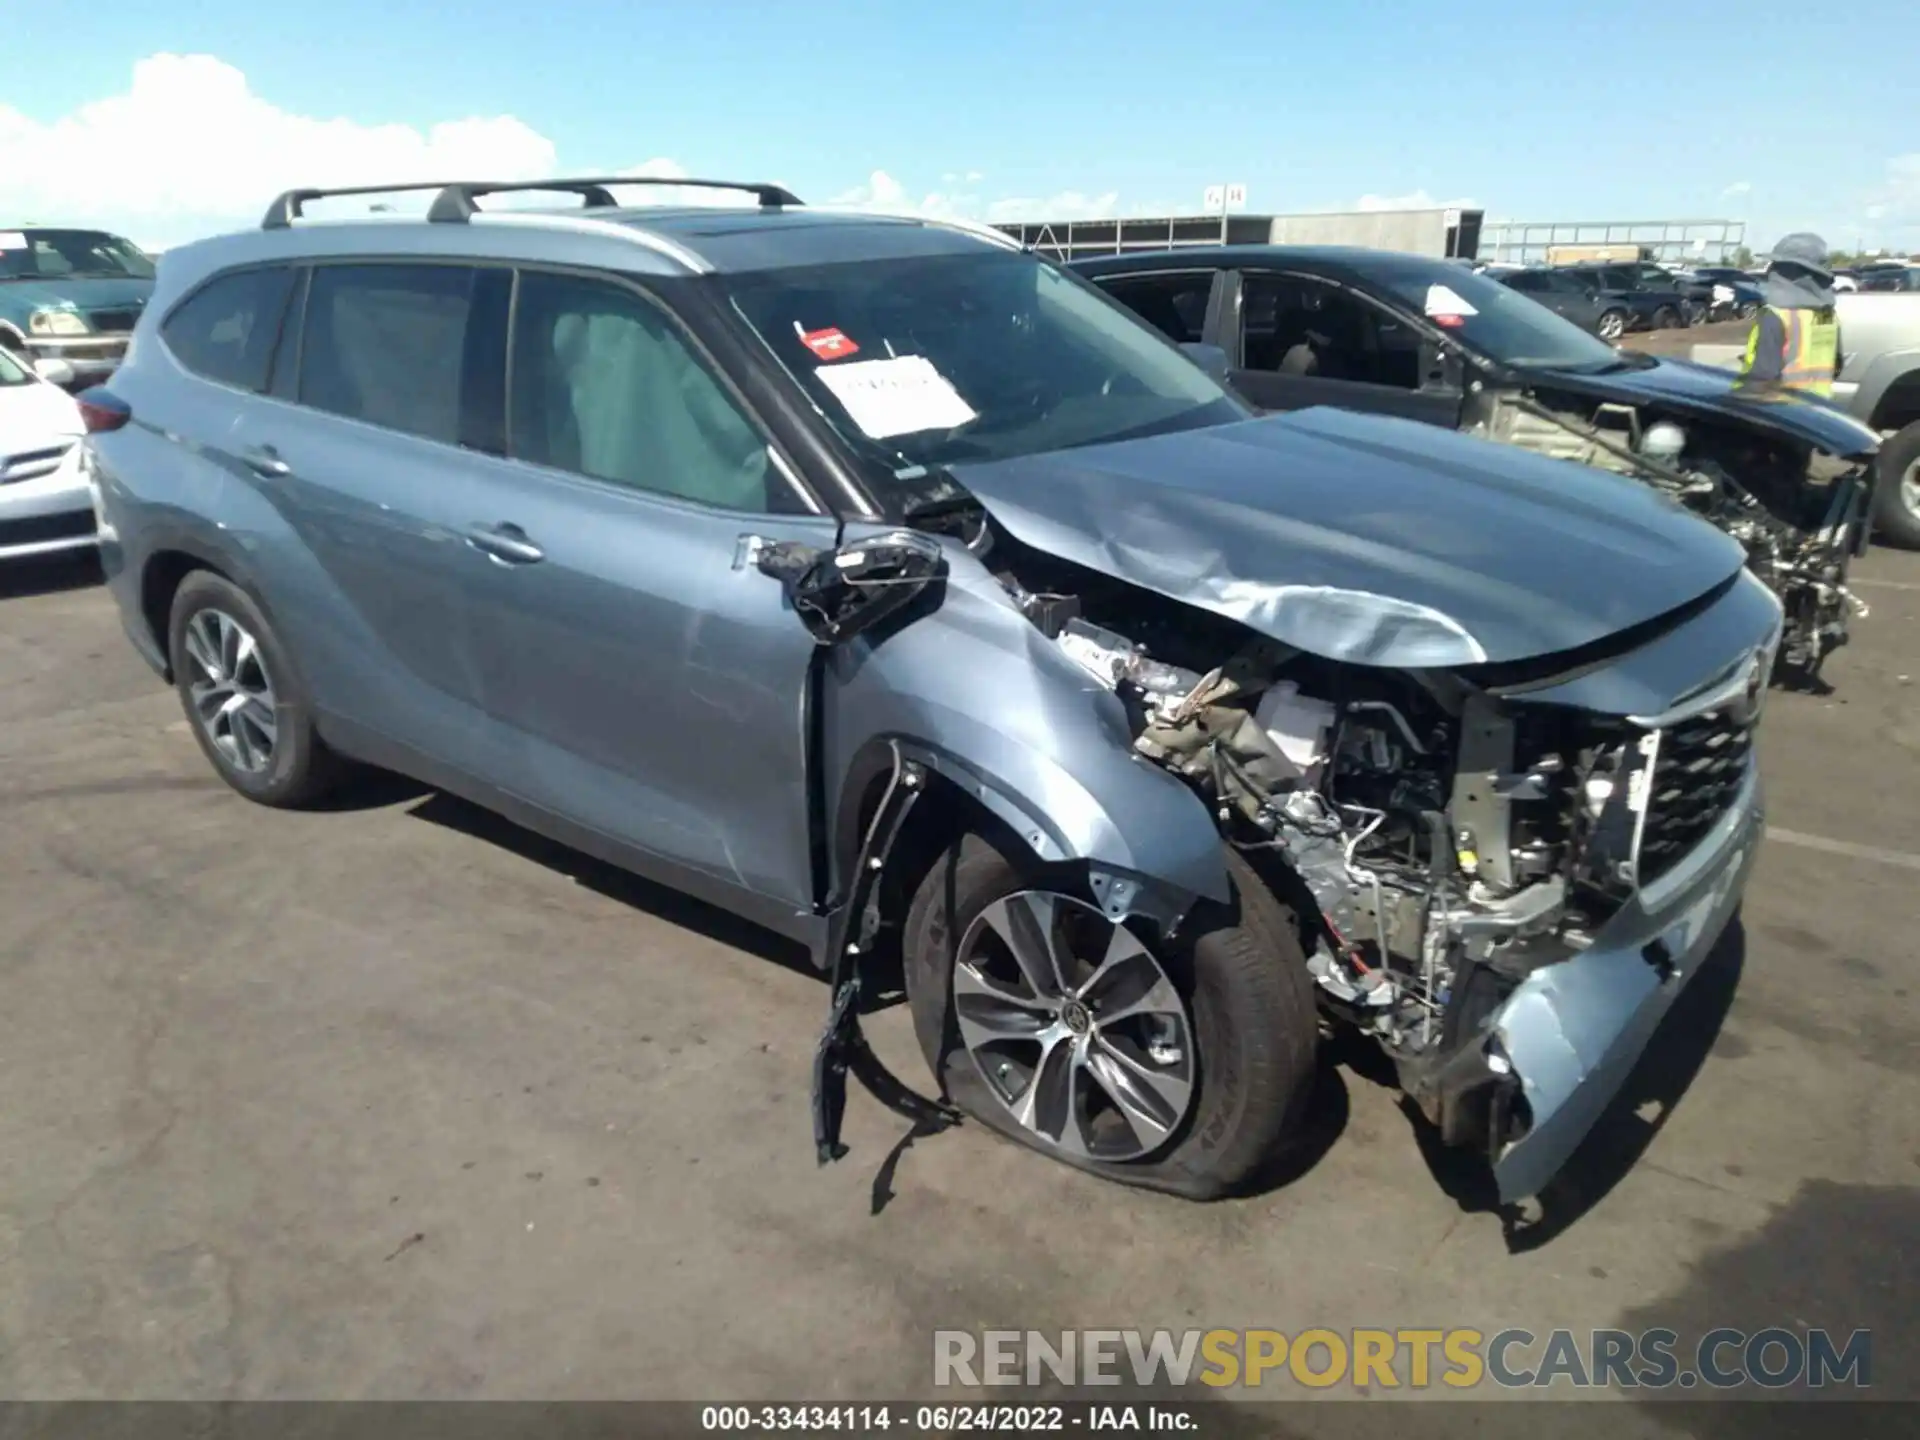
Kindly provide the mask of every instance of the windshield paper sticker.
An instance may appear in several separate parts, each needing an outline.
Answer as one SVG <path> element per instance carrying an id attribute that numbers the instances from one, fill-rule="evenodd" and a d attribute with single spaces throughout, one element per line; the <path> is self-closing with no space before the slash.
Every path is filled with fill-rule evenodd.
<path id="1" fill-rule="evenodd" d="M 856 354 L 860 347 L 836 328 L 828 327 L 807 331 L 796 321 L 795 330 L 802 342 L 818 358 L 824 361 L 838 360 Z"/>
<path id="2" fill-rule="evenodd" d="M 24 250 L 28 248 L 25 235 L 21 232 L 0 232 L 0 251 Z"/>
<path id="3" fill-rule="evenodd" d="M 1445 284 L 1436 283 L 1429 286 L 1426 297 L 1424 309 L 1427 316 L 1436 320 L 1444 318 L 1462 319 L 1478 314 L 1477 309 Z"/>
<path id="4" fill-rule="evenodd" d="M 876 439 L 965 425 L 978 415 L 924 356 L 906 356 L 822 367 L 814 373 L 835 396 L 861 431 Z"/>

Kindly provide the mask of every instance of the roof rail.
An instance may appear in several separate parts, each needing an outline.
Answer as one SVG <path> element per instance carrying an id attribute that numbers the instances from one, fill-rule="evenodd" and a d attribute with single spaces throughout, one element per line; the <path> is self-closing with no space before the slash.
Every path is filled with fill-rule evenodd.
<path id="1" fill-rule="evenodd" d="M 443 191 L 455 182 L 435 181 L 409 183 L 331 188 L 302 188 L 285 191 L 272 202 L 262 222 L 261 229 L 288 228 L 294 220 L 302 218 L 305 204 L 313 200 L 339 196 L 394 193 L 425 190 Z"/>
<path id="2" fill-rule="evenodd" d="M 305 205 L 313 200 L 343 196 L 398 193 L 427 190 L 438 191 L 426 218 L 436 222 L 464 222 L 479 210 L 474 201 L 481 196 L 514 191 L 544 191 L 580 194 L 584 208 L 612 208 L 618 204 L 607 187 L 653 185 L 739 191 L 755 195 L 763 209 L 804 205 L 800 199 L 784 187 L 768 183 L 646 176 L 615 176 L 508 182 L 441 181 L 328 188 L 302 188 L 285 191 L 268 207 L 261 229 L 287 228 L 303 216 Z"/>
<path id="3" fill-rule="evenodd" d="M 618 205 L 608 186 L 666 186 L 737 191 L 755 195 L 763 209 L 804 205 L 798 197 L 780 185 L 755 182 L 731 182 L 711 179 L 641 176 L 612 176 L 497 183 L 448 183 L 430 206 L 427 218 L 432 222 L 463 223 L 479 210 L 474 201 L 481 196 L 514 191 L 542 191 L 576 193 L 583 197 L 583 208 L 606 208 Z"/>

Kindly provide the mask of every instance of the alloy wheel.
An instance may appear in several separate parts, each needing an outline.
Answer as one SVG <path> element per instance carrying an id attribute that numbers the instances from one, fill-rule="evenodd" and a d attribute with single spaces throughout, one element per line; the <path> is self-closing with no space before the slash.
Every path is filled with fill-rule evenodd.
<path id="1" fill-rule="evenodd" d="M 1192 1108 L 1197 1077 L 1192 1026 L 1184 1001 L 1146 945 L 1123 924 L 1116 924 L 1089 903 L 1057 892 L 1028 889 L 994 901 L 967 927 L 953 971 L 954 1012 L 963 1045 L 989 1089 L 1024 1130 L 1074 1158 L 1119 1162 L 1142 1158 L 1168 1141 Z"/>
<path id="2" fill-rule="evenodd" d="M 1904 472 L 1899 483 L 1899 499 L 1909 515 L 1920 521 L 1920 459 L 1916 459 Z"/>
<path id="3" fill-rule="evenodd" d="M 1622 316 L 1617 312 L 1607 312 L 1600 317 L 1598 328 L 1599 337 L 1610 342 L 1619 340 L 1624 333 L 1625 327 Z"/>
<path id="4" fill-rule="evenodd" d="M 274 690 L 257 638 L 233 617 L 215 607 L 195 611 L 185 626 L 183 640 L 189 669 L 188 690 L 195 719 L 220 755 L 238 772 L 260 774 L 272 763 L 277 736 L 278 709 Z"/>

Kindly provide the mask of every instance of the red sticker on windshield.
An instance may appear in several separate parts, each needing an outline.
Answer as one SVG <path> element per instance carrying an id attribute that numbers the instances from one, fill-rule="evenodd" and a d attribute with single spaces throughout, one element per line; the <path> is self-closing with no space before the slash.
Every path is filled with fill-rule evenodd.
<path id="1" fill-rule="evenodd" d="M 800 339 L 821 360 L 835 360 L 856 354 L 859 349 L 858 345 L 836 328 L 829 327 L 810 331 L 800 330 Z"/>

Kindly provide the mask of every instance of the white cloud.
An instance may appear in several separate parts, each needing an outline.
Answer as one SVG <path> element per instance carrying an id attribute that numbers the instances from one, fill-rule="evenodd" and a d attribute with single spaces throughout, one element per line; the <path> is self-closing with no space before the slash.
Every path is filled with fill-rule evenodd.
<path id="1" fill-rule="evenodd" d="M 988 200 L 973 190 L 949 189 L 917 195 L 885 170 L 875 170 L 865 182 L 830 197 L 826 204 L 883 213 L 1003 223 L 1025 220 L 1059 221 L 1116 217 L 1124 213 L 1146 213 L 1136 206 L 1123 210 L 1117 190 L 1093 195 L 1077 191 L 1060 192 L 1048 197 L 1007 197 Z M 943 183 L 974 182 L 984 178 L 979 171 L 943 176 Z"/>
<path id="2" fill-rule="evenodd" d="M 1397 195 L 1364 194 L 1355 203 L 1353 209 L 1363 212 L 1442 209 L 1451 208 L 1479 208 L 1472 198 L 1437 199 L 1423 188 L 1413 192 Z"/>
<path id="3" fill-rule="evenodd" d="M 163 245 L 257 219 L 275 195 L 290 186 L 396 183 L 468 174 L 513 179 L 554 172 L 554 144 L 514 116 L 456 118 L 425 129 L 295 115 L 252 93 L 242 72 L 212 56 L 159 54 L 135 63 L 129 89 L 45 124 L 0 103 L 0 213 L 39 220 L 103 224 Z"/>
<path id="4" fill-rule="evenodd" d="M 1721 193 L 1721 198 L 1732 198 L 1747 195 L 1753 190 L 1751 181 L 1742 180 L 1731 183 L 1724 187 Z"/>
<path id="5" fill-rule="evenodd" d="M 422 127 L 295 114 L 253 91 L 242 71 L 212 55 L 161 53 L 134 63 L 126 90 L 52 119 L 35 118 L 0 102 L 0 216 L 103 226 L 158 249 L 256 222 L 274 196 L 289 187 L 394 184 L 464 177 L 527 179 L 567 172 L 552 141 L 514 115 L 457 117 Z M 937 189 L 912 189 L 883 169 L 823 202 L 878 211 L 980 221 L 1063 220 L 1167 212 L 1168 206 L 1122 206 L 1118 192 L 1067 191 L 1044 197 L 993 196 L 977 168 L 943 173 Z M 430 202 L 430 192 L 329 199 L 311 205 L 315 215 L 363 214 L 374 208 L 417 215 Z M 748 194 L 651 185 L 621 192 L 624 203 L 753 204 Z M 680 180 L 689 172 L 674 158 L 657 157 L 607 173 Z M 551 195 L 529 194 L 491 202 L 511 206 L 553 204 Z"/>

